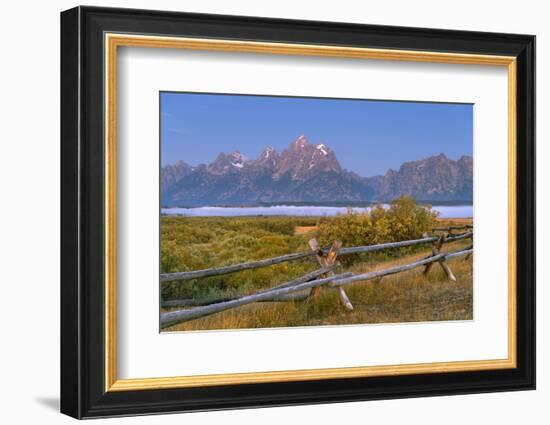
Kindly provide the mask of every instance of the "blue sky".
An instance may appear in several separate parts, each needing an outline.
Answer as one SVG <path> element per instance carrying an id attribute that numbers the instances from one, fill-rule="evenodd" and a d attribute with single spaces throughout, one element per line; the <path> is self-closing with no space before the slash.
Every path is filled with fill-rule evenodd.
<path id="1" fill-rule="evenodd" d="M 280 153 L 301 134 L 305 134 L 311 144 L 325 143 L 334 151 L 342 166 L 363 176 L 383 174 L 390 168 L 397 169 L 403 162 L 420 159 L 443 152 L 454 160 L 463 155 L 472 155 L 473 143 L 473 104 L 456 104 L 363 100 L 227 95 L 162 92 L 160 96 L 161 108 L 161 162 L 163 166 L 181 160 L 193 165 L 212 162 L 220 152 L 231 152 L 237 150 L 252 159 L 257 158 L 266 146 L 271 145 Z"/>

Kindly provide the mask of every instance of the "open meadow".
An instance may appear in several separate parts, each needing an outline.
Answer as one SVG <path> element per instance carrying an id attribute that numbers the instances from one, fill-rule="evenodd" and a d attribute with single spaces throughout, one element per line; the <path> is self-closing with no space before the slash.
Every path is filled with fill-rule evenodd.
<path id="1" fill-rule="evenodd" d="M 308 241 L 314 237 L 322 247 L 330 246 L 334 240 L 342 241 L 343 247 L 374 244 L 421 238 L 423 234 L 435 234 L 431 229 L 453 225 L 471 224 L 471 219 L 437 219 L 434 213 L 405 199 L 391 205 L 390 210 L 376 209 L 369 214 L 348 214 L 332 217 L 161 217 L 161 274 L 219 267 L 309 250 Z M 337 289 L 323 286 L 316 296 L 301 301 L 269 302 L 254 303 L 168 327 L 162 331 L 176 331 L 350 324 L 461 320 L 472 320 L 473 308 L 472 258 L 461 256 L 448 260 L 449 266 L 456 277 L 456 282 L 449 281 L 442 269 L 434 265 L 428 274 L 423 274 L 423 267 L 373 280 L 353 283 L 344 287 L 353 307 L 353 311 L 346 310 L 340 301 Z M 319 265 L 313 256 L 262 268 L 184 281 L 161 282 L 161 301 L 190 300 L 205 302 L 238 297 L 270 288 L 318 269 Z M 352 272 L 358 274 L 405 264 L 425 258 L 433 253 L 429 244 L 369 253 L 338 256 L 334 273 Z M 471 246 L 471 239 L 462 239 L 444 244 L 442 252 L 454 251 Z M 161 313 L 183 308 L 161 308 Z"/>

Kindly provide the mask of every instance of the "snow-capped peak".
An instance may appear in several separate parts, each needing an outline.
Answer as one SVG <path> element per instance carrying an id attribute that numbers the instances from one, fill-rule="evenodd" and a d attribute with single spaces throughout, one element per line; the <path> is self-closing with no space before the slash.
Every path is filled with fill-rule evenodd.
<path id="1" fill-rule="evenodd" d="M 235 159 L 241 160 L 244 161 L 248 158 L 247 157 L 239 152 L 240 151 L 235 151 L 231 153 L 231 156 Z"/>
<path id="2" fill-rule="evenodd" d="M 308 143 L 306 136 L 302 134 L 294 142 L 297 147 L 301 148 L 305 147 Z"/>
<path id="3" fill-rule="evenodd" d="M 327 154 L 328 156 L 327 146 L 325 144 L 321 143 L 321 144 L 316 145 L 316 149 L 320 151 L 321 151 L 322 154 L 326 156 Z"/>
<path id="4" fill-rule="evenodd" d="M 275 151 L 275 149 L 271 146 L 267 146 L 264 151 L 263 156 L 264 159 L 268 159 Z"/>
<path id="5" fill-rule="evenodd" d="M 232 160 L 231 165 L 238 168 L 243 168 L 244 164 L 247 160 L 247 157 L 237 151 L 231 153 Z"/>

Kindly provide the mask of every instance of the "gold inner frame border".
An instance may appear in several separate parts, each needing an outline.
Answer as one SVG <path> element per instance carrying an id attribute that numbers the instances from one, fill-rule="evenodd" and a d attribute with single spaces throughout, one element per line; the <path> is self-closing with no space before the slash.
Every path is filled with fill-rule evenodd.
<path id="1" fill-rule="evenodd" d="M 226 385 L 366 377 L 506 369 L 515 368 L 517 364 L 516 341 L 516 284 L 517 235 L 516 222 L 516 157 L 517 153 L 516 104 L 517 77 L 515 56 L 505 56 L 367 48 L 301 44 L 155 36 L 106 33 L 104 37 L 105 57 L 104 71 L 105 77 L 104 95 L 105 100 L 104 133 L 105 161 L 105 259 L 104 287 L 105 291 L 105 364 L 104 375 L 105 391 L 128 391 Z M 508 357 L 504 359 L 463 361 L 317 369 L 164 377 L 117 379 L 116 270 L 117 261 L 116 248 L 116 188 L 117 84 L 117 51 L 120 46 L 238 52 L 268 54 L 295 55 L 420 62 L 502 66 L 507 67 L 508 77 L 508 307 Z"/>

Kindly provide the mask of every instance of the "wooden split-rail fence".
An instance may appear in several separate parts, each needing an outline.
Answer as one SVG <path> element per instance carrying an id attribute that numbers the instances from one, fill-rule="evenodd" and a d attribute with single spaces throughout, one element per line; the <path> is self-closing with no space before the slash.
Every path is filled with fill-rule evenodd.
<path id="1" fill-rule="evenodd" d="M 365 246 L 343 247 L 341 241 L 335 240 L 330 248 L 321 249 L 315 238 L 308 241 L 311 250 L 262 260 L 209 269 L 161 274 L 161 283 L 177 281 L 183 281 L 259 268 L 306 258 L 311 258 L 318 262 L 319 268 L 302 276 L 268 289 L 262 290 L 252 294 L 238 297 L 197 300 L 192 299 L 163 301 L 160 305 L 164 308 L 185 307 L 183 309 L 162 313 L 160 318 L 161 328 L 164 328 L 252 303 L 263 302 L 304 301 L 316 299 L 322 287 L 332 288 L 336 290 L 343 305 L 348 310 L 353 310 L 353 306 L 344 289 L 345 285 L 358 282 L 365 282 L 424 266 L 423 274 L 427 274 L 434 264 L 438 264 L 443 270 L 450 281 L 457 281 L 446 260 L 462 256 L 469 258 L 473 253 L 473 245 L 460 250 L 449 252 L 442 252 L 443 244 L 473 237 L 473 229 L 471 225 L 434 228 L 432 231 L 441 233 L 430 236 L 426 234 L 420 239 Z M 403 265 L 391 267 L 381 270 L 358 274 L 348 272 L 335 274 L 337 256 L 373 252 L 425 244 L 431 246 L 432 254 L 422 259 Z M 453 233 L 460 230 L 463 233 Z"/>

